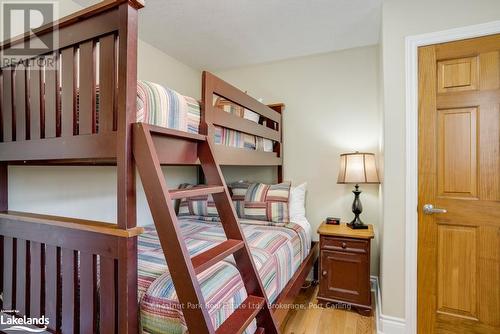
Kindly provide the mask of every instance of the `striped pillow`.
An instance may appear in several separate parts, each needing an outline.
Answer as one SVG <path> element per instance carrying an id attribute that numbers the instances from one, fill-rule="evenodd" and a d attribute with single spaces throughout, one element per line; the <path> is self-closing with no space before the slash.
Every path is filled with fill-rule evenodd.
<path id="1" fill-rule="evenodd" d="M 286 224 L 290 222 L 289 213 L 289 204 L 290 188 L 291 184 L 289 182 L 272 185 L 268 185 L 260 183 L 255 183 L 249 184 L 244 182 L 240 182 L 232 185 L 233 201 L 240 218 L 267 221 L 277 224 Z"/>
<path id="2" fill-rule="evenodd" d="M 212 195 L 205 195 L 203 196 L 199 196 L 181 199 L 179 206 L 178 216 L 192 216 L 205 217 L 210 221 L 218 221 L 219 217 L 217 209 L 215 205 Z M 199 187 L 197 185 L 185 184 L 181 184 L 178 189 L 184 189 L 188 188 Z"/>
<path id="3" fill-rule="evenodd" d="M 251 184 L 251 183 L 244 181 L 241 181 L 230 184 L 229 187 L 231 191 L 233 204 L 235 208 L 237 214 L 239 218 L 244 218 L 244 207 L 245 197 L 248 189 Z"/>
<path id="4" fill-rule="evenodd" d="M 155 83 L 139 80 L 137 84 L 137 122 L 144 122 L 155 125 L 198 134 L 201 114 L 201 108 L 199 102 L 190 97 L 184 96 L 171 89 Z"/>
<path id="5" fill-rule="evenodd" d="M 241 132 L 222 127 L 215 126 L 215 133 L 214 140 L 215 144 L 220 144 L 233 147 L 255 150 L 257 149 L 256 142 L 257 138 L 264 139 L 259 137 L 258 137 Z M 263 147 L 260 147 L 260 151 L 264 149 Z"/>

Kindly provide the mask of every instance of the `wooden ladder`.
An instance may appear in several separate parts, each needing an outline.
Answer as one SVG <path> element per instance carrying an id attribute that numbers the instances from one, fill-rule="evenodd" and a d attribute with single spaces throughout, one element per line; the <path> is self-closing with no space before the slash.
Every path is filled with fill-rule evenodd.
<path id="1" fill-rule="evenodd" d="M 157 127 L 137 122 L 134 126 L 134 158 L 137 166 L 159 238 L 179 300 L 183 308 L 183 313 L 189 332 L 195 334 L 236 334 L 243 333 L 248 325 L 256 318 L 257 324 L 256 334 L 278 334 L 279 331 L 266 298 L 265 292 L 251 255 L 250 250 L 238 222 L 227 187 L 209 141 L 206 136 Z M 216 246 L 192 258 L 191 259 L 180 229 L 172 200 L 198 196 L 212 194 L 227 240 Z M 196 275 L 231 255 L 233 255 L 248 295 L 245 301 L 215 330 L 212 324 Z M 199 158 L 206 180 L 207 186 L 186 189 L 168 190 L 165 178 L 162 172 L 154 138 L 167 136 L 181 143 L 187 141 L 193 144 L 189 148 L 197 150 L 195 157 Z"/>

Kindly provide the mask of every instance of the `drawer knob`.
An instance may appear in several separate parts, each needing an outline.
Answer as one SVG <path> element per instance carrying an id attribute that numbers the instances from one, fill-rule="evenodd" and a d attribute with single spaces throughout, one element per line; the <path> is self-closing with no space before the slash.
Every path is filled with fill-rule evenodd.
<path id="1" fill-rule="evenodd" d="M 325 269 L 322 273 L 323 276 L 326 276 L 327 275 L 327 271 Z"/>
<path id="2" fill-rule="evenodd" d="M 342 242 L 341 246 L 344 250 L 347 246 L 348 245 L 344 242 Z"/>

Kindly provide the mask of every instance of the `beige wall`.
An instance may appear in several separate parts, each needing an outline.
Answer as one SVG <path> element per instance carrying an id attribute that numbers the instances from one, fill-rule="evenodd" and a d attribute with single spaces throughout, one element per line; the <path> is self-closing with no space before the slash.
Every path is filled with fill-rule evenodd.
<path id="1" fill-rule="evenodd" d="M 116 218 L 116 167 L 9 167 L 9 209 L 16 210 L 115 222 Z M 199 98 L 201 94 L 201 72 L 187 66 L 146 43 L 139 40 L 138 51 L 138 78 L 153 81 L 170 87 L 184 94 Z M 191 167 L 170 167 L 162 169 L 166 172 L 168 168 L 167 183 L 172 187 L 176 187 L 179 183 L 186 182 L 196 183 L 197 177 L 196 169 Z M 140 224 L 152 223 L 151 216 L 139 181 L 138 183 L 138 220 Z M 70 1 L 59 1 L 59 8 L 60 16 L 66 16 L 82 7 Z"/>
<path id="2" fill-rule="evenodd" d="M 199 99 L 201 98 L 201 71 L 194 69 L 175 59 L 151 45 L 143 41 L 139 40 L 138 47 L 138 79 L 151 81 L 173 89 L 184 95 L 190 96 Z"/>
<path id="3" fill-rule="evenodd" d="M 385 180 L 383 186 L 383 210 L 384 214 L 383 239 L 381 254 L 381 270 L 380 275 L 381 281 L 383 314 L 400 317 L 405 317 L 405 292 L 404 287 L 405 277 L 404 273 L 405 259 L 404 240 L 405 158 L 405 66 L 404 37 L 408 36 L 486 22 L 500 19 L 500 0 L 442 0 L 438 1 L 430 0 L 385 0 L 383 7 L 382 45 L 383 51 L 384 113 L 384 160 Z"/>
<path id="4" fill-rule="evenodd" d="M 222 166 L 222 171 L 224 175 L 226 182 L 236 182 L 242 180 L 255 181 L 267 183 L 273 183 L 277 182 L 277 167 L 257 166 Z"/>
<path id="5" fill-rule="evenodd" d="M 56 215 L 111 222 L 116 222 L 116 167 L 58 167 L 26 166 L 24 167 L 9 167 L 9 209 L 14 210 Z M 180 182 L 196 183 L 197 177 L 195 168 L 175 167 L 163 168 L 169 188 L 176 188 Z M 145 225 L 153 223 L 141 184 L 137 181 L 137 216 L 139 225 Z"/>
<path id="6" fill-rule="evenodd" d="M 341 216 L 345 221 L 352 217 L 351 207 L 353 196 L 350 185 L 336 185 L 339 162 L 339 154 L 356 150 L 362 151 L 377 152 L 379 148 L 379 130 L 380 126 L 378 96 L 379 98 L 379 51 L 377 45 L 331 53 L 218 72 L 221 77 L 257 98 L 263 98 L 265 103 L 282 102 L 286 104 L 284 115 L 284 178 L 297 183 L 308 181 L 307 208 L 307 216 L 315 230 L 325 216 Z M 363 216 L 367 223 L 378 225 L 379 213 L 378 186 L 362 186 L 363 191 L 362 198 L 364 209 Z M 372 273 L 378 273 L 377 238 L 374 247 Z"/>

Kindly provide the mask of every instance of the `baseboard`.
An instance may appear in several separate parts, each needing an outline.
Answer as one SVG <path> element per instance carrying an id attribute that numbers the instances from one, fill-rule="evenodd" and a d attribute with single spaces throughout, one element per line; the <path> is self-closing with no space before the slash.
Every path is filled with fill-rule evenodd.
<path id="1" fill-rule="evenodd" d="M 381 313 L 382 308 L 380 291 L 378 277 L 376 276 L 371 276 L 371 285 L 376 297 L 375 300 L 375 306 L 376 314 L 375 312 L 377 332 L 379 334 L 406 334 L 406 324 L 405 319 L 385 315 Z"/>
<path id="2" fill-rule="evenodd" d="M 405 334 L 406 332 L 406 324 L 404 319 L 395 317 L 387 316 L 382 314 L 379 321 L 380 325 L 380 328 L 378 328 L 378 333 L 381 334 Z"/>

